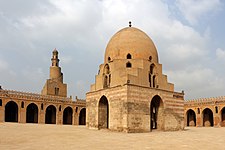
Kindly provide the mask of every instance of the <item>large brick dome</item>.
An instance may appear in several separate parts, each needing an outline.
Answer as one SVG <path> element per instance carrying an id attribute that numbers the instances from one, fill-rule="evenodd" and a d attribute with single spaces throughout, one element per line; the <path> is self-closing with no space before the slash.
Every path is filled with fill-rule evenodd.
<path id="1" fill-rule="evenodd" d="M 116 59 L 127 59 L 127 55 L 130 54 L 133 60 L 134 59 L 147 59 L 145 60 L 151 59 L 152 62 L 154 62 L 158 63 L 158 56 L 156 48 L 153 42 L 147 34 L 140 30 L 136 28 L 132 27 L 127 27 L 117 32 L 110 40 L 106 48 L 105 55 L 105 63 L 106 63 L 110 60 L 112 61 Z"/>

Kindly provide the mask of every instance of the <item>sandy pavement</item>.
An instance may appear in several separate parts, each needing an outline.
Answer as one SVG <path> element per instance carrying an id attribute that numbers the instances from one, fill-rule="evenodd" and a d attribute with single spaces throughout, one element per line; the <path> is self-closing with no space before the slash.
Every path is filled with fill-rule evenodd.
<path id="1" fill-rule="evenodd" d="M 206 127 L 198 128 L 186 128 L 185 131 L 167 132 L 161 132 L 141 133 L 129 134 L 125 133 L 111 132 L 107 130 L 90 130 L 83 126 L 60 125 L 32 124 L 4 123 L 0 123 L 0 150 L 12 150 L 10 149 L 21 150 L 29 149 L 36 150 L 52 150 L 50 149 L 59 150 L 68 150 L 72 149 L 77 150 L 79 149 L 84 150 L 90 149 L 107 150 L 111 149 L 116 150 L 123 150 L 127 149 L 131 150 L 133 149 L 138 150 L 151 149 L 149 150 L 162 149 L 173 150 L 177 149 L 192 150 L 225 150 L 225 128 Z"/>

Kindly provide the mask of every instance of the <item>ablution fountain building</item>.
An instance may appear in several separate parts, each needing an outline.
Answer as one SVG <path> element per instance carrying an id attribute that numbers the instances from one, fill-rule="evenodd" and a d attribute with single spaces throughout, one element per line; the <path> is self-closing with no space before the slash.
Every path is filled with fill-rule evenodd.
<path id="1" fill-rule="evenodd" d="M 225 97 L 210 98 L 184 101 L 184 92 L 174 92 L 174 84 L 167 82 L 167 76 L 163 74 L 162 66 L 159 62 L 157 49 L 149 36 L 139 29 L 131 26 L 131 25 L 117 32 L 110 40 L 106 48 L 105 53 L 104 62 L 99 67 L 98 73 L 95 77 L 95 83 L 91 85 L 90 90 L 86 95 L 86 100 L 74 99 L 67 97 L 67 86 L 63 81 L 63 75 L 59 66 L 58 51 L 55 49 L 52 56 L 50 70 L 50 76 L 43 88 L 41 94 L 38 94 L 0 89 L 0 122 L 11 122 L 28 123 L 85 125 L 89 128 L 100 129 L 108 129 L 114 131 L 129 132 L 149 132 L 153 130 L 171 131 L 176 130 L 182 130 L 186 126 L 225 126 Z"/>

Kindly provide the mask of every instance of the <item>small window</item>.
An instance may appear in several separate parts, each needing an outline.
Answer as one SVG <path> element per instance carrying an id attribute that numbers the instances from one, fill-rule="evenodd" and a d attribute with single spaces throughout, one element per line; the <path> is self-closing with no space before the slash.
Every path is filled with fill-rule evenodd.
<path id="1" fill-rule="evenodd" d="M 59 111 L 61 111 L 61 104 L 59 107 Z"/>
<path id="2" fill-rule="evenodd" d="M 152 60 L 152 56 L 149 56 L 149 60 L 151 61 Z"/>
<path id="3" fill-rule="evenodd" d="M 150 74 L 153 74 L 154 70 L 154 64 L 151 64 L 150 67 Z"/>
<path id="4" fill-rule="evenodd" d="M 110 56 L 109 58 L 108 56 L 108 62 L 112 61 L 111 60 Z"/>
<path id="5" fill-rule="evenodd" d="M 59 95 L 59 88 L 55 87 L 55 95 Z"/>
<path id="6" fill-rule="evenodd" d="M 131 68 L 132 66 L 133 65 L 129 62 L 127 62 L 126 66 L 127 68 Z"/>
<path id="7" fill-rule="evenodd" d="M 127 59 L 132 59 L 132 58 L 131 54 L 127 54 Z"/>
<path id="8" fill-rule="evenodd" d="M 41 105 L 41 110 L 43 110 L 43 102 Z"/>
<path id="9" fill-rule="evenodd" d="M 76 107 L 75 111 L 77 114 L 78 108 L 78 107 Z"/>
<path id="10" fill-rule="evenodd" d="M 24 108 L 24 102 L 22 100 L 21 104 L 21 108 Z"/>
<path id="11" fill-rule="evenodd" d="M 198 110 L 198 114 L 200 114 L 200 109 L 198 107 L 197 112 Z"/>
<path id="12" fill-rule="evenodd" d="M 0 106 L 2 106 L 2 99 L 0 99 Z"/>
<path id="13" fill-rule="evenodd" d="M 218 107 L 216 105 L 215 110 L 215 112 L 218 113 Z"/>

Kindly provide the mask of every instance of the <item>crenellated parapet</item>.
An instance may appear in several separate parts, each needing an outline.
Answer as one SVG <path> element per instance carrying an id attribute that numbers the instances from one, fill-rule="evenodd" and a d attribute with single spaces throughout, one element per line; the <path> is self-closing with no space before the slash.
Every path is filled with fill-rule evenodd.
<path id="1" fill-rule="evenodd" d="M 190 100 L 186 100 L 185 102 L 185 106 L 192 106 L 207 105 L 211 105 L 222 104 L 224 103 L 225 105 L 225 96 L 221 96 L 217 97 L 203 98 L 194 99 Z"/>
<path id="2" fill-rule="evenodd" d="M 73 103 L 82 104 L 82 105 L 86 103 L 85 100 L 78 99 L 77 96 L 75 101 L 72 100 L 72 97 L 68 98 L 69 97 L 64 97 L 48 95 L 43 95 L 35 93 L 25 92 L 10 90 L 0 90 L 0 97 L 3 98 L 17 99 L 26 100 L 30 100 L 28 101 L 33 100 L 43 101 L 60 102 Z"/>

